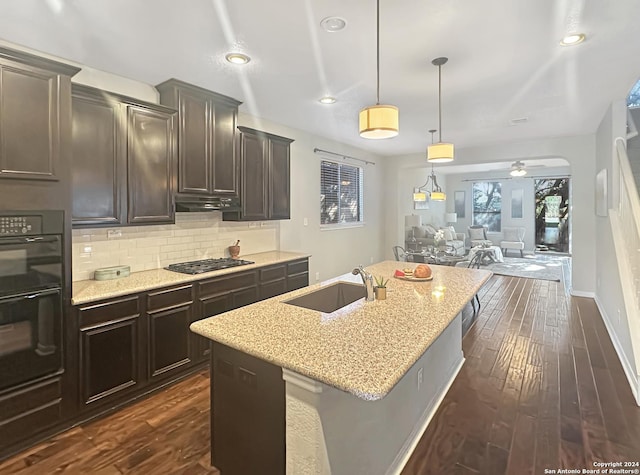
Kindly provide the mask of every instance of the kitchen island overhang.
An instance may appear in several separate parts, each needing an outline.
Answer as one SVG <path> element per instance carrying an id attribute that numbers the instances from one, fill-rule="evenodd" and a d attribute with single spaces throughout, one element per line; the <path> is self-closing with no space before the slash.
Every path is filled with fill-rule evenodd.
<path id="1" fill-rule="evenodd" d="M 281 368 L 286 382 L 286 473 L 394 473 L 393 467 L 401 466 L 406 453 L 410 451 L 463 362 L 461 312 L 491 275 L 489 271 L 433 266 L 433 280 L 429 282 L 409 282 L 392 279 L 387 285 L 387 300 L 370 302 L 359 300 L 329 314 L 288 305 L 285 301 L 339 281 L 358 282 L 359 277 L 349 273 L 328 281 L 194 323 L 191 330 L 216 342 Z M 396 268 L 414 265 L 390 261 L 366 267 L 372 274 L 390 277 Z M 366 454 L 367 463 L 354 455 L 358 451 Z"/>

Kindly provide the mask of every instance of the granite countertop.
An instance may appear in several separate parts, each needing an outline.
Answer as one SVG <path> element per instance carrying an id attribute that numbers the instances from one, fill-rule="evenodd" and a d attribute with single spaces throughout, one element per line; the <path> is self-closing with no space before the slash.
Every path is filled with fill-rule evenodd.
<path id="1" fill-rule="evenodd" d="M 152 289 L 176 285 L 252 269 L 259 267 L 310 257 L 309 254 L 279 251 L 266 252 L 241 256 L 242 259 L 254 261 L 254 264 L 240 266 L 194 275 L 184 274 L 162 269 L 157 269 L 132 273 L 130 276 L 118 279 L 102 281 L 91 280 L 77 281 L 72 283 L 72 304 L 77 305 L 113 297 L 135 293 Z"/>
<path id="2" fill-rule="evenodd" d="M 332 313 L 323 313 L 287 304 L 282 302 L 340 281 L 361 283 L 360 276 L 349 273 L 333 279 L 193 323 L 190 328 L 198 334 L 269 362 L 350 393 L 365 400 L 378 400 L 385 396 L 436 339 L 491 276 L 491 271 L 432 265 L 434 280 L 427 282 L 411 282 L 392 278 L 394 271 L 399 268 L 414 267 L 418 264 L 385 261 L 365 268 L 376 276 L 389 277 L 386 300 L 367 302 L 361 299 Z"/>

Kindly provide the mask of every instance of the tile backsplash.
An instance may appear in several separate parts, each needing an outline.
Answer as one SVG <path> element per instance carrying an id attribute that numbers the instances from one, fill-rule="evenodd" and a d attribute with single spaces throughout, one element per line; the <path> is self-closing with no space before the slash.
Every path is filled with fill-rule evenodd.
<path id="1" fill-rule="evenodd" d="M 218 211 L 205 213 L 177 213 L 175 225 L 132 226 L 108 228 L 74 229 L 72 233 L 73 244 L 72 253 L 72 275 L 73 281 L 92 279 L 96 269 L 118 265 L 129 265 L 132 272 L 161 268 L 173 263 L 208 258 L 228 257 L 227 247 L 240 240 L 241 255 L 274 250 L 278 250 L 278 221 L 242 223 L 222 221 L 222 215 Z"/>

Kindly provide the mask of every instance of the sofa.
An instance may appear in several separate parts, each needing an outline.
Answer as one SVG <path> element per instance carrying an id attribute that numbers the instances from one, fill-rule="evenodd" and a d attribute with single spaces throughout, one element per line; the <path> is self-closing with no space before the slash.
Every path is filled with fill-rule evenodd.
<path id="1" fill-rule="evenodd" d="M 426 247 L 435 246 L 435 241 L 434 236 L 438 230 L 431 225 L 426 224 L 421 226 L 416 226 L 407 230 L 405 240 L 405 248 L 409 250 L 419 250 Z M 462 256 L 465 254 L 465 233 L 456 233 L 456 230 L 451 226 L 439 228 L 444 232 L 444 239 L 447 251 L 455 255 Z"/>

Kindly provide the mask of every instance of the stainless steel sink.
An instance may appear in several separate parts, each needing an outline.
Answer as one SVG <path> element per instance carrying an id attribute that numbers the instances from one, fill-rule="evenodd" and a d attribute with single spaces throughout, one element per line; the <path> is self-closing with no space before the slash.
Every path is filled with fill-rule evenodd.
<path id="1" fill-rule="evenodd" d="M 325 313 L 330 313 L 335 311 L 366 296 L 366 288 L 362 285 L 343 282 L 339 282 L 301 296 L 283 302 L 288 304 Z"/>

